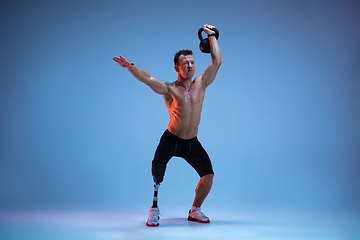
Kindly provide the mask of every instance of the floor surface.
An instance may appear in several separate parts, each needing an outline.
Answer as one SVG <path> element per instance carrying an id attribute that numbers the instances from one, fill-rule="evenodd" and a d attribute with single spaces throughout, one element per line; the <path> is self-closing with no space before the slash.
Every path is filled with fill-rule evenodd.
<path id="1" fill-rule="evenodd" d="M 56 211 L 30 211 L 26 212 L 0 212 L 0 240 L 20 240 L 25 239 L 46 240 L 69 239 L 90 240 L 94 239 L 105 240 L 146 240 L 179 239 L 202 239 L 206 240 L 217 239 L 238 239 L 261 240 L 270 239 L 323 240 L 360 240 L 360 217 L 353 214 L 305 213 L 286 212 L 281 214 L 277 212 L 234 212 L 230 215 L 227 213 L 205 212 L 211 218 L 211 223 L 207 224 L 188 222 L 183 211 L 169 211 L 162 213 L 159 227 L 147 227 L 145 223 L 148 212 L 140 212 L 132 213 L 119 211 L 115 212 L 105 211 L 92 211 L 84 212 L 68 211 L 64 212 Z"/>

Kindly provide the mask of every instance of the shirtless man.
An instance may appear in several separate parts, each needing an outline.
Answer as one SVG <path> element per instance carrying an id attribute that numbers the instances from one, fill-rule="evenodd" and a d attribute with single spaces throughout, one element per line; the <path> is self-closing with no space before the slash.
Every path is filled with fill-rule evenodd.
<path id="1" fill-rule="evenodd" d="M 202 107 L 206 89 L 214 80 L 220 66 L 222 62 L 220 49 L 214 33 L 214 26 L 205 24 L 202 29 L 208 36 L 212 61 L 203 73 L 192 80 L 195 72 L 195 65 L 191 50 L 182 50 L 176 53 L 174 58 L 175 70 L 178 74 L 178 79 L 172 83 L 159 81 L 144 71 L 135 67 L 133 62 L 131 63 L 121 56 L 113 58 L 119 65 L 127 69 L 136 79 L 150 87 L 156 93 L 162 95 L 169 112 L 170 118 L 170 122 L 167 129 L 162 136 L 154 156 L 152 163 L 152 173 L 155 184 L 153 205 L 150 209 L 149 217 L 147 221 L 147 226 L 159 226 L 159 209 L 157 205 L 157 193 L 165 172 L 166 165 L 173 156 L 182 157 L 196 170 L 200 177 L 200 180 L 195 191 L 195 198 L 188 217 L 188 221 L 195 221 L 203 223 L 209 223 L 210 221 L 206 215 L 199 210 L 201 206 L 211 189 L 214 175 L 209 157 L 197 138 L 198 128 L 200 121 Z"/>

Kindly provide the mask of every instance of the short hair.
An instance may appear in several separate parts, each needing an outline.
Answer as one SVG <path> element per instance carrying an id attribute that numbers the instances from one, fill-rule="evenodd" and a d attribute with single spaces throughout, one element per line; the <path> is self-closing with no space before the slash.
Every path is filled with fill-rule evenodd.
<path id="1" fill-rule="evenodd" d="M 174 62 L 175 65 L 178 65 L 179 63 L 179 59 L 181 55 L 185 55 L 183 56 L 189 55 L 193 55 L 193 54 L 192 50 L 183 50 L 185 49 L 181 50 L 175 53 Z"/>

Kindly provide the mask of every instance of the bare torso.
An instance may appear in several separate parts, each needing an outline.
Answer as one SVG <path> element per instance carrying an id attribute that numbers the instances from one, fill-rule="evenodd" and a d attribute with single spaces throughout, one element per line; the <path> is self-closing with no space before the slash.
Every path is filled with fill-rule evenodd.
<path id="1" fill-rule="evenodd" d="M 190 139 L 197 136 L 201 115 L 202 107 L 205 94 L 205 88 L 202 87 L 201 76 L 194 79 L 188 88 L 184 87 L 180 82 L 174 82 L 173 86 L 169 87 L 168 88 L 171 96 L 164 96 L 164 100 L 169 112 L 170 118 L 170 122 L 168 126 L 168 130 L 175 135 L 183 139 Z"/>

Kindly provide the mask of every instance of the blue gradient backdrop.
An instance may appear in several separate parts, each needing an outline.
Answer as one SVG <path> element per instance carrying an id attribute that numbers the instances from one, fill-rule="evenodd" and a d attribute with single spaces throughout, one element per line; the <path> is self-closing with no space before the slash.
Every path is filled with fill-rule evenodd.
<path id="1" fill-rule="evenodd" d="M 197 75 L 202 73 L 212 59 L 198 50 L 197 30 L 205 23 L 216 25 L 220 32 L 219 43 L 222 51 L 223 63 L 215 81 L 207 90 L 198 137 L 211 157 L 216 175 L 213 189 L 205 203 L 206 208 L 225 207 L 241 209 L 248 208 L 277 208 L 337 210 L 360 210 L 360 30 L 360 1 L 154 1 L 17 1 L 3 0 L 0 4 L 1 35 L 0 110 L 0 209 L 85 208 L 129 209 L 133 208 L 148 209 L 152 200 L 153 183 L 150 171 L 152 157 L 162 132 L 166 129 L 169 117 L 161 96 L 157 95 L 112 61 L 113 56 L 122 55 L 161 81 L 173 81 L 178 77 L 173 68 L 173 54 L 181 48 L 193 49 Z M 198 178 L 194 170 L 180 159 L 174 158 L 170 163 L 160 191 L 160 205 L 165 206 L 190 207 Z"/>

